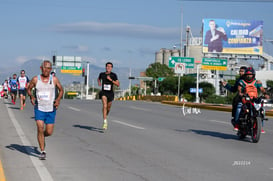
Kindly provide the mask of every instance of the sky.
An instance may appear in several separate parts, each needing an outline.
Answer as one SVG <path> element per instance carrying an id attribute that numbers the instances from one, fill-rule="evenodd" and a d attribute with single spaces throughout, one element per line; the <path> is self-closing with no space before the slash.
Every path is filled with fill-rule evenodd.
<path id="1" fill-rule="evenodd" d="M 207 18 L 251 20 L 262 20 L 264 23 L 264 40 L 273 40 L 273 15 L 272 11 L 273 7 L 273 1 L 269 2 L 263 2 L 256 0 L 256 2 L 245 2 L 242 0 L 235 2 L 233 0 L 221 2 L 217 1 L 207 1 L 151 0 L 48 0 L 0 0 L 0 20 L 1 24 L 0 28 L 1 40 L 0 47 L 1 51 L 0 56 L 0 63 L 1 68 L 8 68 L 15 65 L 19 65 L 29 60 L 37 59 L 38 60 L 47 59 L 51 60 L 53 55 L 64 56 L 80 56 L 84 61 L 88 61 L 92 64 L 103 67 L 107 61 L 113 62 L 115 67 L 122 67 L 141 68 L 146 69 L 148 65 L 155 62 L 155 52 L 163 48 L 171 49 L 174 45 L 179 46 L 181 21 L 184 33 L 187 25 L 191 27 L 192 34 L 196 37 L 201 37 L 202 19 Z M 269 54 L 273 55 L 273 43 L 264 42 L 264 51 Z"/>

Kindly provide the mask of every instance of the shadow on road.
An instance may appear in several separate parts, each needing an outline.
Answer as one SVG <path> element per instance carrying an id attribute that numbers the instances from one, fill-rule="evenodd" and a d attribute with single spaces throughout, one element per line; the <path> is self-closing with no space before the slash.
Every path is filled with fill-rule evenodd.
<path id="1" fill-rule="evenodd" d="M 21 108 L 17 107 L 8 107 L 11 109 L 15 109 L 19 110 Z"/>
<path id="2" fill-rule="evenodd" d="M 86 129 L 92 131 L 96 131 L 102 133 L 104 132 L 103 129 L 90 126 L 78 125 L 73 125 L 73 127 L 81 128 L 82 129 Z"/>
<path id="3" fill-rule="evenodd" d="M 210 136 L 219 138 L 224 139 L 231 139 L 238 140 L 238 136 L 234 134 L 229 134 L 212 131 L 204 130 L 201 130 L 190 129 L 186 131 L 185 130 L 181 130 L 181 133 L 182 132 L 191 132 L 201 135 Z M 180 130 L 176 130 L 176 131 L 180 131 Z"/>
<path id="4" fill-rule="evenodd" d="M 11 144 L 5 147 L 11 150 L 16 150 L 20 152 L 31 156 L 38 157 L 39 157 L 40 152 L 39 152 L 37 147 L 31 146 L 27 146 L 15 144 Z"/>

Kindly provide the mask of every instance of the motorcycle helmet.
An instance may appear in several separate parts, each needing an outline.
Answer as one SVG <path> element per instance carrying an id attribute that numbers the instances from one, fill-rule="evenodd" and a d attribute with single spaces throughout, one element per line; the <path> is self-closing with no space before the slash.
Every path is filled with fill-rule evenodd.
<path id="1" fill-rule="evenodd" d="M 252 67 L 248 67 L 245 72 L 245 81 L 249 83 L 253 81 L 255 78 L 256 73 L 254 69 Z M 251 75 L 253 76 L 248 76 Z"/>

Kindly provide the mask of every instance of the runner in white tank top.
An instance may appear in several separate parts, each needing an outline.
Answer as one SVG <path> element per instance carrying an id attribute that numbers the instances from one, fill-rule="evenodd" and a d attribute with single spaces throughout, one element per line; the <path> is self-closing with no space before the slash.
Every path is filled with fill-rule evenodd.
<path id="1" fill-rule="evenodd" d="M 43 74 L 33 77 L 28 86 L 27 92 L 31 99 L 31 102 L 34 106 L 34 110 L 36 123 L 38 132 L 37 137 L 41 151 L 40 158 L 42 160 L 46 159 L 45 144 L 45 137 L 52 135 L 54 127 L 56 113 L 56 109 L 58 108 L 61 99 L 63 95 L 63 89 L 57 77 L 49 75 L 52 69 L 52 63 L 48 60 L 44 60 L 40 68 Z M 58 95 L 55 100 L 55 86 L 58 90 Z M 36 96 L 32 95 L 32 89 L 35 88 L 35 92 Z M 44 131 L 44 126 L 46 127 Z"/>
<path id="2" fill-rule="evenodd" d="M 36 101 L 38 110 L 45 112 L 51 112 L 53 111 L 55 96 L 55 86 L 53 82 L 53 77 L 50 75 L 48 82 L 43 82 L 40 75 L 38 75 L 38 80 L 35 88 L 36 90 Z"/>

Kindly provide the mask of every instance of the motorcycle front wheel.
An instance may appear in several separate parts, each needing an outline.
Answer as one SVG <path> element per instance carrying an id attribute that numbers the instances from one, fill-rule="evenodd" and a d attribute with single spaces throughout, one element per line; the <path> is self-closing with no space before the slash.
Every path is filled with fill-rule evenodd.
<path id="1" fill-rule="evenodd" d="M 259 117 L 255 117 L 257 118 L 251 118 L 252 120 L 252 125 L 251 138 L 253 143 L 255 143 L 259 142 L 261 131 L 261 118 Z"/>

